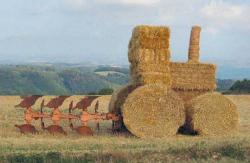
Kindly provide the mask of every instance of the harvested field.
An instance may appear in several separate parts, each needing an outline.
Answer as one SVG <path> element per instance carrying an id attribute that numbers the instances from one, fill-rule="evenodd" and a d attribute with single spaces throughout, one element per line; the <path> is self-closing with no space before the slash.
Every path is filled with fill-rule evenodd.
<path id="1" fill-rule="evenodd" d="M 156 162 L 164 161 L 197 162 L 249 162 L 250 160 L 250 103 L 250 96 L 244 95 L 231 96 L 231 95 L 227 97 L 237 105 L 240 116 L 239 134 L 232 136 L 222 137 L 224 136 L 214 137 L 188 136 L 178 135 L 172 138 L 158 139 L 139 139 L 132 136 L 119 135 L 119 136 L 112 135 L 110 131 L 111 125 L 111 121 L 101 122 L 101 133 L 95 133 L 94 137 L 87 138 L 78 136 L 75 132 L 72 132 L 68 126 L 67 120 L 62 124 L 69 136 L 52 136 L 44 132 L 37 135 L 21 135 L 13 125 L 22 123 L 23 110 L 12 107 L 18 102 L 19 97 L 11 96 L 0 96 L 0 162 L 10 161 L 15 162 L 22 159 L 26 162 L 37 162 L 40 160 L 44 160 L 52 162 L 96 161 L 103 162 Z M 104 96 L 99 99 L 100 103 L 100 111 L 107 112 L 110 96 Z M 74 96 L 67 100 L 63 108 L 66 114 L 68 110 L 66 109 L 71 99 L 79 99 L 84 96 Z M 41 131 L 39 122 L 35 122 L 35 126 Z M 45 120 L 45 124 L 51 124 L 50 120 Z M 93 124 L 90 125 L 94 128 Z M 35 108 L 38 108 L 38 104 Z"/>

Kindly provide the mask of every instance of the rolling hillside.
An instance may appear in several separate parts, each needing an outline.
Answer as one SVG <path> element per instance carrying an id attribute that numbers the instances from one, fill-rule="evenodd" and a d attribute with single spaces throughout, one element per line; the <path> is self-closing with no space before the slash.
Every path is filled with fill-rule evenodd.
<path id="1" fill-rule="evenodd" d="M 94 94 L 105 88 L 115 89 L 124 85 L 129 82 L 129 70 L 127 67 L 107 66 L 98 66 L 79 64 L 68 64 L 58 63 L 56 64 L 15 65 L 0 65 L 0 95 L 18 95 L 37 94 L 52 95 L 75 94 Z M 223 92 L 229 92 L 228 90 L 233 86 L 236 80 L 226 79 L 217 79 L 217 90 Z M 243 91 L 237 90 L 236 92 L 245 92 Z"/>
<path id="2" fill-rule="evenodd" d="M 22 65 L 16 66 L 12 66 L 1 66 L 0 71 L 0 95 L 15 95 L 38 94 L 54 95 L 71 94 L 86 94 L 100 91 L 102 89 L 106 88 L 110 88 L 115 89 L 128 82 L 128 75 L 120 73 L 109 73 L 106 75 L 100 75 L 93 71 L 97 68 L 91 67 L 86 67 L 82 66 L 78 67 L 64 66 L 66 67 L 48 66 L 44 66 Z"/>

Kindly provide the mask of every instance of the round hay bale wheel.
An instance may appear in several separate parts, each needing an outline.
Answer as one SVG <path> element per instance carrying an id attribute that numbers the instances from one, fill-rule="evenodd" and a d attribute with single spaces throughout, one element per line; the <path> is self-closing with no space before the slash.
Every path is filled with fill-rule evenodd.
<path id="1" fill-rule="evenodd" d="M 117 114 L 121 114 L 121 107 L 125 101 L 129 93 L 131 93 L 136 87 L 135 85 L 129 84 L 131 85 L 127 85 L 119 89 L 113 93 L 109 104 L 109 112 L 111 112 Z"/>
<path id="2" fill-rule="evenodd" d="M 122 112 L 123 118 L 125 125 L 130 132 L 136 136 L 141 138 L 145 138 L 166 137 L 176 135 L 179 127 L 184 123 L 185 119 L 185 114 L 184 105 L 182 99 L 173 91 L 167 87 L 161 84 L 150 84 L 152 85 L 147 85 L 139 87 L 132 92 L 127 98 L 125 102 L 122 107 Z"/>
<path id="3" fill-rule="evenodd" d="M 191 101 L 189 108 L 187 110 L 187 116 L 188 122 L 187 122 L 190 129 L 196 132 L 200 135 L 213 136 L 222 135 L 226 135 L 235 133 L 237 131 L 239 122 L 239 116 L 238 114 L 236 105 L 234 103 L 224 96 L 218 93 L 208 93 L 203 95 L 199 96 Z"/>

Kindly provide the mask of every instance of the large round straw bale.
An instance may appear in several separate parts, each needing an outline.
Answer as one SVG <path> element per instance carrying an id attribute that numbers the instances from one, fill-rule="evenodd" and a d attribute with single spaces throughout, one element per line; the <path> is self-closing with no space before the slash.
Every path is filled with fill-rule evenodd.
<path id="1" fill-rule="evenodd" d="M 121 112 L 121 107 L 125 101 L 129 93 L 130 93 L 137 87 L 134 85 L 131 84 L 127 85 L 119 89 L 113 93 L 109 104 L 109 112 L 115 113 L 116 114 L 120 114 Z"/>
<path id="2" fill-rule="evenodd" d="M 221 135 L 226 135 L 235 133 L 237 131 L 239 122 L 239 116 L 238 114 L 236 105 L 234 103 L 224 96 L 218 93 L 208 93 L 197 97 L 191 101 L 190 105 L 187 110 L 187 122 L 190 129 L 196 132 L 200 135 L 214 136 Z"/>
<path id="3" fill-rule="evenodd" d="M 169 88 L 164 85 L 160 84 L 153 84 L 141 86 L 134 90 L 127 98 L 125 102 L 122 107 L 122 112 L 124 123 L 127 128 L 131 133 L 140 138 L 165 137 L 176 135 L 178 128 L 183 124 L 185 120 L 184 105 L 182 99 L 173 91 Z"/>

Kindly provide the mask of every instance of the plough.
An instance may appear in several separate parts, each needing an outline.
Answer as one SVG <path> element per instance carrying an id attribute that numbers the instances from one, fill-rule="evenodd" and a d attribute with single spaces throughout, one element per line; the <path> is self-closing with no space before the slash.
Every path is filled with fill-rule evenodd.
<path id="1" fill-rule="evenodd" d="M 99 122 L 102 120 L 111 120 L 114 122 L 120 120 L 120 116 L 118 116 L 112 113 L 98 113 L 99 106 L 99 102 L 97 99 L 95 106 L 94 113 L 88 113 L 87 109 L 93 102 L 93 101 L 100 96 L 87 96 L 82 99 L 74 106 L 73 101 L 70 102 L 68 110 L 68 114 L 65 114 L 60 111 L 60 108 L 65 100 L 71 96 L 59 96 L 52 99 L 46 104 L 44 98 L 40 105 L 40 111 L 33 111 L 32 107 L 38 99 L 43 97 L 40 95 L 33 95 L 31 96 L 21 97 L 22 101 L 14 107 L 20 107 L 26 109 L 24 113 L 24 118 L 25 124 L 19 125 L 15 125 L 15 127 L 19 128 L 21 133 L 30 133 L 35 134 L 33 133 L 38 133 L 37 129 L 32 125 L 32 121 L 40 119 L 41 121 L 41 129 L 46 130 L 51 134 L 61 134 L 68 135 L 60 125 L 62 120 L 68 120 L 70 128 L 74 131 L 81 135 L 86 136 L 92 136 L 93 132 L 91 128 L 87 126 L 89 121 L 95 121 L 96 125 L 96 128 L 99 132 L 100 128 Z M 44 122 L 44 118 L 49 119 L 54 123 L 51 125 L 46 127 Z M 81 121 L 81 126 L 74 127 L 72 120 L 77 120 Z M 44 107 L 53 109 L 51 114 L 44 113 L 43 111 Z M 71 114 L 76 109 L 82 110 L 79 115 Z M 114 128 L 111 130 L 114 131 Z"/>

